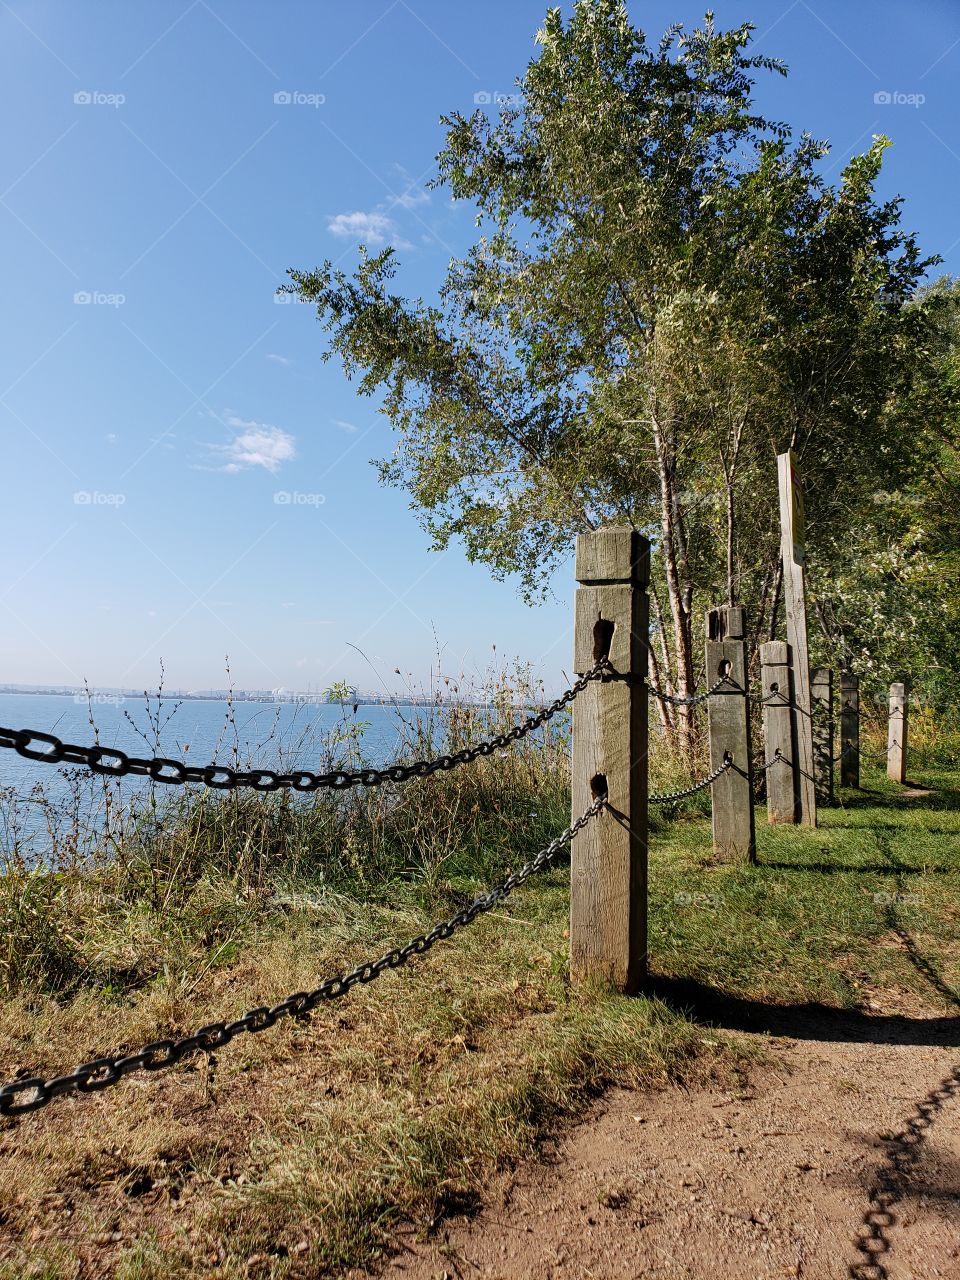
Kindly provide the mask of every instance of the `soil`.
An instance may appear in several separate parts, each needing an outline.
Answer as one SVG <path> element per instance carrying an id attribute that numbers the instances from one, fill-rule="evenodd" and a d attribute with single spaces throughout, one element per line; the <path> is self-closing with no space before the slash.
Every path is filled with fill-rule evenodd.
<path id="1" fill-rule="evenodd" d="M 752 1070 L 746 1085 L 638 1092 L 614 1087 L 603 1096 L 580 1124 L 545 1147 L 540 1159 L 512 1172 L 471 1217 L 447 1218 L 426 1239 L 411 1228 L 382 1272 L 385 1280 L 435 1280 L 465 1277 L 678 1280 L 688 1278 L 909 1280 L 960 1279 L 960 1017 L 929 1009 L 918 1017 L 916 1003 L 880 996 L 863 1012 L 840 1012 L 817 1006 L 779 1010 L 755 1005 L 712 1010 L 713 1021 L 763 1045 L 767 1064 Z"/>

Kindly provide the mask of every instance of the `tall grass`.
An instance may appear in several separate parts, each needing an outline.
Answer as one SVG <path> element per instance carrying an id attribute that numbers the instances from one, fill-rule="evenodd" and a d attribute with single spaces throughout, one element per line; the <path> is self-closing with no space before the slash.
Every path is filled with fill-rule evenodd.
<path id="1" fill-rule="evenodd" d="M 307 903 L 319 907 L 346 898 L 444 908 L 467 899 L 483 881 L 502 874 L 553 838 L 569 818 L 569 718 L 561 715 L 535 734 L 470 765 L 398 785 L 298 794 L 148 786 L 132 791 L 119 781 L 68 771 L 69 789 L 56 800 L 41 786 L 25 798 L 0 792 L 4 840 L 0 860 L 0 989 L 9 994 L 30 991 L 64 995 L 84 985 L 123 992 L 175 967 L 219 963 L 231 957 L 258 920 Z M 437 695 L 434 704 L 398 715 L 401 762 L 435 756 L 507 731 L 517 723 L 517 709 L 543 701 L 542 688 L 501 675 L 463 701 L 456 686 Z M 274 741 L 274 730 L 243 758 L 234 736 L 231 764 L 243 767 L 262 761 L 267 750 L 281 767 L 309 756 L 312 769 L 368 767 L 363 736 L 348 713 L 336 729 L 310 740 Z M 151 712 L 152 751 L 163 750 L 160 717 Z"/>

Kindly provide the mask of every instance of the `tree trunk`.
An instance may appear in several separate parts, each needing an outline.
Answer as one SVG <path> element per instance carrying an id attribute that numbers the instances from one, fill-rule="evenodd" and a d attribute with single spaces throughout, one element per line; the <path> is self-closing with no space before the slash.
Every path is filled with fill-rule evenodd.
<path id="1" fill-rule="evenodd" d="M 735 579 L 734 559 L 735 555 L 735 531 L 734 489 L 731 481 L 726 490 L 726 566 L 727 588 L 727 602 L 730 607 L 736 605 L 737 587 Z"/>
<path id="2" fill-rule="evenodd" d="M 693 694 L 694 684 L 691 616 L 689 602 L 692 598 L 692 585 L 688 578 L 681 580 L 680 563 L 682 536 L 675 519 L 677 508 L 675 461 L 664 440 L 664 435 L 656 414 L 652 412 L 653 434 L 661 492 L 661 545 L 670 611 L 672 616 L 677 674 L 677 696 L 684 697 Z M 676 728 L 679 747 L 692 760 L 697 742 L 697 727 L 693 706 L 676 707 Z"/>

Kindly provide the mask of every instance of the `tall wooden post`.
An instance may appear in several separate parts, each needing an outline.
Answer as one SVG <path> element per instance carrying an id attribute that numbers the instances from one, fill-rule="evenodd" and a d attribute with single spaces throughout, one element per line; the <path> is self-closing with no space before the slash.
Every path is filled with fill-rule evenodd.
<path id="1" fill-rule="evenodd" d="M 573 982 L 595 982 L 628 993 L 636 991 L 645 974 L 647 889 L 648 695 L 646 686 L 649 634 L 649 542 L 631 529 L 612 528 L 579 535 L 576 547 L 576 580 L 574 668 L 581 675 L 607 654 L 613 671 L 602 682 L 592 681 L 573 703 L 572 778 L 572 812 L 577 819 L 605 788 L 610 805 L 574 837 L 571 852 L 570 969 Z"/>
<path id="2" fill-rule="evenodd" d="M 767 814 L 769 824 L 791 824 L 797 822 L 797 789 L 796 782 L 793 702 L 794 696 L 789 646 L 783 641 L 771 641 L 760 645 L 765 763 L 776 760 L 766 771 Z"/>
<path id="3" fill-rule="evenodd" d="M 811 672 L 812 727 L 814 750 L 814 772 L 816 780 L 816 796 L 818 804 L 831 805 L 834 797 L 834 774 L 833 747 L 834 733 L 833 710 L 833 672 L 831 668 L 819 667 Z"/>
<path id="4" fill-rule="evenodd" d="M 891 683 L 889 693 L 888 749 L 887 758 L 887 774 L 890 779 L 902 784 L 907 781 L 908 709 L 907 701 L 908 687 L 907 682 Z"/>
<path id="5" fill-rule="evenodd" d="M 841 725 L 840 736 L 841 744 L 840 777 L 841 786 L 860 788 L 860 728 L 859 705 L 859 677 L 851 671 L 842 671 L 840 677 Z"/>
<path id="6" fill-rule="evenodd" d="M 778 470 L 781 528 L 781 548 L 787 639 L 793 657 L 797 789 L 799 822 L 804 825 L 816 826 L 816 801 L 811 713 L 811 704 L 804 579 L 805 525 L 803 494 L 796 473 L 793 452 L 778 455 Z"/>
<path id="7" fill-rule="evenodd" d="M 706 616 L 706 680 L 711 686 L 725 673 L 729 681 L 708 699 L 710 767 L 713 772 L 729 757 L 734 764 L 712 783 L 712 820 L 714 852 L 726 861 L 755 861 L 756 852 L 749 698 L 747 686 L 747 661 L 744 634 L 744 610 L 738 606 L 710 610 Z"/>

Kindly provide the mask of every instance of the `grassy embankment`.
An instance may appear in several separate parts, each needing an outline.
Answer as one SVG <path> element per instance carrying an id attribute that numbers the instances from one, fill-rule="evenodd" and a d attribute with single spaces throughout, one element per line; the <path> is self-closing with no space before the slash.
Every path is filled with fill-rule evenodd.
<path id="1" fill-rule="evenodd" d="M 609 1080 L 644 1084 L 741 1070 L 746 1050 L 659 998 L 620 999 L 570 989 L 565 977 L 567 890 L 562 867 L 431 953 L 296 1024 L 286 1023 L 167 1073 L 134 1076 L 106 1093 L 66 1099 L 17 1123 L 0 1121 L 0 1280 L 24 1277 L 303 1276 L 374 1261 L 394 1226 L 408 1218 L 427 1231 L 432 1220 L 478 1196 L 493 1172 L 533 1149 L 543 1131 Z M 568 820 L 565 743 L 560 733 L 535 746 L 403 787 L 296 804 L 282 797 L 185 797 L 165 813 L 111 811 L 112 839 L 82 861 L 69 837 L 55 874 L 34 874 L 14 855 L 0 881 L 0 1069 L 2 1075 L 46 1073 L 272 1001 L 410 937 L 550 840 Z M 654 974 L 750 1001 L 867 1006 L 881 991 L 932 1008 L 960 986 L 960 764 L 955 741 L 928 732 L 913 772 L 934 791 L 909 800 L 873 771 L 860 794 L 845 794 L 817 831 L 767 829 L 758 811 L 760 862 L 755 869 L 714 865 L 702 799 L 658 820 L 651 851 L 651 955 Z M 490 732 L 497 715 L 467 711 L 453 729 L 466 740 Z M 660 757 L 653 785 L 670 787 L 672 764 Z"/>

